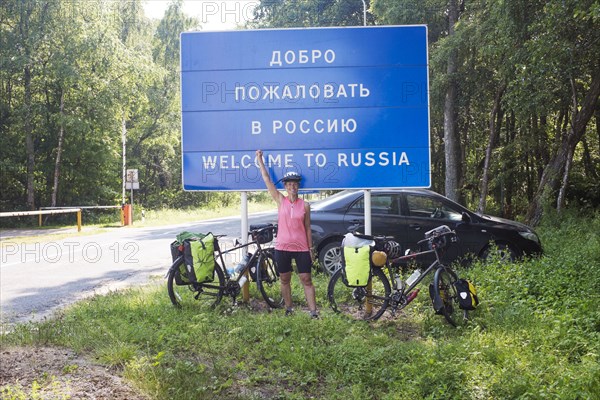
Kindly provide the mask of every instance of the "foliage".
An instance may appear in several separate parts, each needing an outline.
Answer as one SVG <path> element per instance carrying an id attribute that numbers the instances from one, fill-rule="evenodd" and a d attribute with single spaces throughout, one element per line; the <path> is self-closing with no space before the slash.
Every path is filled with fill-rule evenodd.
<path id="1" fill-rule="evenodd" d="M 0 390 L 0 395 L 3 400 L 41 400 L 50 398 L 67 400 L 71 397 L 63 393 L 60 387 L 60 383 L 56 381 L 54 376 L 44 376 L 42 382 L 33 381 L 30 388 L 25 388 L 20 384 L 3 386 Z"/>
<path id="2" fill-rule="evenodd" d="M 599 53 L 597 1 L 551 1 L 545 2 L 518 0 L 495 2 L 461 2 L 461 14 L 454 37 L 447 37 L 447 1 L 373 0 L 371 9 L 378 20 L 386 24 L 427 23 L 429 28 L 431 89 L 431 123 L 434 169 L 441 172 L 444 166 L 444 149 L 442 140 L 444 90 L 450 78 L 459 81 L 458 121 L 463 151 L 463 201 L 473 208 L 477 208 L 486 144 L 490 143 L 490 117 L 496 96 L 501 95 L 501 106 L 496 123 L 500 133 L 492 145 L 493 149 L 488 202 L 490 211 L 511 218 L 527 209 L 533 199 L 543 171 L 561 147 L 561 140 L 574 116 L 569 108 L 574 102 L 581 103 L 593 77 L 600 73 L 600 65 L 595 54 Z M 597 181 L 600 151 L 598 131 L 599 115 L 589 125 L 583 141 L 579 146 L 570 175 L 578 180 L 570 186 L 567 195 L 569 201 L 584 202 L 587 206 L 598 207 L 597 197 L 587 189 Z M 458 51 L 460 66 L 456 76 L 448 76 L 446 69 L 450 51 Z M 434 173 L 434 188 L 444 188 L 443 173 Z M 598 109 L 598 97 L 594 100 Z"/>
<path id="3" fill-rule="evenodd" d="M 127 168 L 140 168 L 140 177 L 144 184 L 139 192 L 141 200 L 152 205 L 180 205 L 175 202 L 162 202 L 163 192 L 181 194 L 179 116 L 178 40 L 180 32 L 196 25 L 195 21 L 183 15 L 180 2 L 173 3 L 157 27 L 143 16 L 140 1 L 110 2 L 99 0 L 78 4 L 70 1 L 52 2 L 29 0 L 24 2 L 12 0 L 0 4 L 0 30 L 2 34 L 0 82 L 0 133 L 0 157 L 2 193 L 0 204 L 3 210 L 23 208 L 28 191 L 26 184 L 29 170 L 22 167 L 27 157 L 23 128 L 26 123 L 32 127 L 35 192 L 35 205 L 48 206 L 55 173 L 55 160 L 60 152 L 58 196 L 58 205 L 78 205 L 113 204 L 121 202 L 122 131 L 123 123 L 127 132 Z M 185 205 L 198 205 L 204 198 L 190 195 Z M 26 67 L 31 76 L 31 84 L 24 86 L 23 74 Z M 64 130 L 64 142 L 60 143 L 58 132 Z"/>
<path id="4" fill-rule="evenodd" d="M 121 2 L 94 0 L 79 3 L 65 0 L 5 0 L 0 3 L 0 207 L 3 211 L 49 206 L 55 195 L 58 206 L 119 204 L 122 200 L 122 132 L 125 127 L 127 168 L 138 168 L 141 186 L 135 197 L 147 209 L 167 207 L 195 207 L 217 202 L 232 203 L 236 193 L 195 193 L 182 191 L 179 86 L 179 34 L 199 27 L 199 22 L 183 14 L 182 0 L 173 0 L 161 21 L 148 20 L 143 14 L 140 0 Z M 433 189 L 442 192 L 445 186 L 444 103 L 448 82 L 457 82 L 456 123 L 462 148 L 460 185 L 463 203 L 475 209 L 482 196 L 487 202 L 487 211 L 511 218 L 523 216 L 545 184 L 544 171 L 550 176 L 546 207 L 555 208 L 560 186 L 566 189 L 566 204 L 597 208 L 600 204 L 598 185 L 600 174 L 600 114 L 597 97 L 589 99 L 597 110 L 581 134 L 572 137 L 573 156 L 561 154 L 584 101 L 599 73 L 600 36 L 598 2 L 594 0 L 521 0 L 460 2 L 460 15 L 453 36 L 448 35 L 448 1 L 436 0 L 276 0 L 258 1 L 253 20 L 246 25 L 251 28 L 358 26 L 363 25 L 363 3 L 367 8 L 368 25 L 427 24 L 429 33 L 430 81 L 430 118 Z M 491 156 L 488 190 L 482 188 L 482 170 L 489 147 Z M 497 136 L 490 135 L 490 115 L 498 102 Z M 458 69 L 451 77 L 447 71 L 449 54 L 457 54 Z M 570 171 L 562 177 L 571 158 Z"/>
<path id="5" fill-rule="evenodd" d="M 2 344 L 37 344 L 66 346 L 91 355 L 103 363 L 120 369 L 127 378 L 155 399 L 217 398 L 222 399 L 292 398 L 365 399 L 462 398 L 548 398 L 565 399 L 596 398 L 600 390 L 600 295 L 600 214 L 581 216 L 568 211 L 563 215 L 546 217 L 539 231 L 547 255 L 517 264 L 504 264 L 499 261 L 475 265 L 459 273 L 475 282 L 482 303 L 466 326 L 455 330 L 432 312 L 428 296 L 421 295 L 396 318 L 369 323 L 348 320 L 331 312 L 325 298 L 327 279 L 323 274 L 314 277 L 322 319 L 312 321 L 302 309 L 303 297 L 297 278 L 293 279 L 294 302 L 299 306 L 293 316 L 285 317 L 282 310 L 267 312 L 253 284 L 250 305 L 233 307 L 228 298 L 216 309 L 174 309 L 170 304 L 162 278 L 149 286 L 91 298 L 76 305 L 55 319 L 15 326 L 11 333 L 1 336 Z"/>
<path id="6" fill-rule="evenodd" d="M 278 1 L 264 0 L 259 2 L 254 11 L 255 16 L 254 20 L 249 22 L 248 26 L 254 28 L 273 28 L 342 26 L 363 25 L 364 21 L 364 12 L 363 3 L 359 1 L 348 1 L 344 0 L 340 1 L 322 0 L 280 0 Z M 370 24 L 374 23 L 371 15 L 367 15 L 367 22 Z"/>

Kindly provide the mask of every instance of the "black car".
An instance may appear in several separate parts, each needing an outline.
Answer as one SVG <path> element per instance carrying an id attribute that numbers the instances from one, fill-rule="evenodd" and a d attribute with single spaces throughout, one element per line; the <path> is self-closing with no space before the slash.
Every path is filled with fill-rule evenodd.
<path id="1" fill-rule="evenodd" d="M 486 259 L 493 252 L 512 260 L 525 256 L 534 256 L 542 253 L 542 247 L 538 236 L 532 229 L 522 223 L 475 213 L 447 198 L 433 191 L 424 189 L 371 190 L 371 209 L 372 235 L 380 235 L 393 236 L 401 246 L 401 250 L 417 249 L 417 242 L 424 238 L 424 233 L 441 225 L 446 225 L 456 231 L 459 241 L 448 248 L 444 257 L 445 262 L 459 259 L 467 260 L 473 256 Z M 364 207 L 363 190 L 347 190 L 311 203 L 311 224 L 313 243 L 319 255 L 319 261 L 323 270 L 331 274 L 340 266 L 341 258 L 340 245 L 344 235 L 349 232 L 364 232 Z"/>

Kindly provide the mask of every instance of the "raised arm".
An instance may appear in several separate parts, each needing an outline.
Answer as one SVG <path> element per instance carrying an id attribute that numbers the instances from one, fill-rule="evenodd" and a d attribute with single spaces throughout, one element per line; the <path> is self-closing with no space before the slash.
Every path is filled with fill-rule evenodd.
<path id="1" fill-rule="evenodd" d="M 281 198 L 281 194 L 277 189 L 272 181 L 264 163 L 263 156 L 263 150 L 256 150 L 256 157 L 261 173 L 263 179 L 269 192 L 274 200 L 279 207 Z"/>

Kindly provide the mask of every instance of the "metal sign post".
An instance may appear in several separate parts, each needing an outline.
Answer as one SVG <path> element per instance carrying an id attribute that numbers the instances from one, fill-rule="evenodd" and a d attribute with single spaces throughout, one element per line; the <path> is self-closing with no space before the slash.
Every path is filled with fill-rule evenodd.
<path id="1" fill-rule="evenodd" d="M 241 194 L 241 234 L 242 232 L 241 239 L 242 244 L 248 244 L 248 230 L 249 232 L 248 215 L 247 192 L 243 191 Z M 242 288 L 242 296 L 245 303 L 249 303 L 249 278 L 244 284 Z M 242 261 L 246 255 L 248 251 L 248 247 L 243 247 L 241 254 Z M 248 271 L 245 273 L 248 274 Z"/>

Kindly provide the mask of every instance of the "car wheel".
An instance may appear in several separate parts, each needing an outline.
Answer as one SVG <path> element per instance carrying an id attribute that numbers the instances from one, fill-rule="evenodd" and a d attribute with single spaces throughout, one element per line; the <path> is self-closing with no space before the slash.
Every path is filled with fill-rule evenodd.
<path id="1" fill-rule="evenodd" d="M 341 267 L 342 258 L 341 247 L 341 242 L 332 242 L 327 244 L 323 247 L 319 253 L 319 262 L 323 271 L 329 275 L 331 275 Z"/>
<path id="2" fill-rule="evenodd" d="M 484 251 L 482 257 L 485 261 L 489 261 L 498 260 L 504 262 L 515 262 L 519 257 L 519 252 L 512 246 L 507 244 L 501 243 L 497 243 L 492 245 L 488 245 Z"/>

